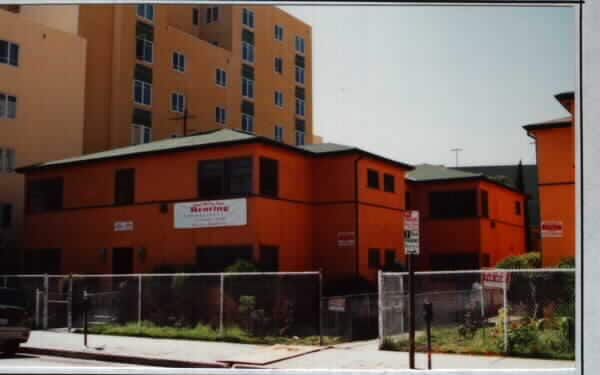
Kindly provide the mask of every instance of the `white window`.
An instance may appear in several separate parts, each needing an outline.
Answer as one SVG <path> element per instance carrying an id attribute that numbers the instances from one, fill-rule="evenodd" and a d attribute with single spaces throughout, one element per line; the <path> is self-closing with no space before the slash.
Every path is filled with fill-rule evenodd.
<path id="1" fill-rule="evenodd" d="M 149 40 L 145 39 L 141 37 L 138 37 L 136 43 L 136 58 L 141 61 L 149 63 L 153 63 L 153 42 Z"/>
<path id="2" fill-rule="evenodd" d="M 242 95 L 245 97 L 250 98 L 254 98 L 254 81 L 243 77 L 242 82 Z"/>
<path id="3" fill-rule="evenodd" d="M 150 106 L 152 101 L 152 86 L 150 83 L 138 80 L 134 80 L 134 103 L 139 104 Z"/>
<path id="4" fill-rule="evenodd" d="M 5 173 L 14 172 L 16 161 L 16 157 L 14 149 L 4 148 L 0 148 L 0 171 Z"/>
<path id="5" fill-rule="evenodd" d="M 275 125 L 275 140 L 281 142 L 283 142 L 283 134 L 284 130 L 283 126 L 279 125 Z"/>
<path id="6" fill-rule="evenodd" d="M 217 7 L 209 7 L 208 9 L 207 7 L 206 18 L 206 22 L 207 24 L 218 21 L 219 12 L 219 8 Z"/>
<path id="7" fill-rule="evenodd" d="M 136 124 L 132 124 L 132 140 L 131 144 L 134 145 L 152 142 L 152 127 Z"/>
<path id="8" fill-rule="evenodd" d="M 246 8 L 244 8 L 242 14 L 242 19 L 243 25 L 253 28 L 255 27 L 255 21 L 254 23 L 255 14 L 254 12 Z"/>
<path id="9" fill-rule="evenodd" d="M 177 52 L 173 52 L 172 59 L 172 68 L 177 71 L 184 72 L 185 70 L 185 55 L 181 53 Z"/>
<path id="10" fill-rule="evenodd" d="M 253 63 L 254 61 L 254 46 L 251 44 L 246 42 L 242 42 L 242 54 L 243 60 L 249 62 Z"/>
<path id="11" fill-rule="evenodd" d="M 278 90 L 277 89 L 274 93 L 275 105 L 279 107 L 283 107 L 284 103 L 284 99 L 283 92 Z"/>
<path id="12" fill-rule="evenodd" d="M 225 124 L 226 122 L 226 109 L 222 107 L 216 107 L 215 112 L 215 119 L 217 123 L 221 124 Z"/>
<path id="13" fill-rule="evenodd" d="M 296 82 L 302 84 L 304 84 L 305 81 L 304 76 L 304 68 L 297 66 L 296 65 L 295 74 Z"/>
<path id="14" fill-rule="evenodd" d="M 304 54 L 305 50 L 305 42 L 303 37 L 297 36 L 296 35 L 295 42 L 296 51 Z"/>
<path id="15" fill-rule="evenodd" d="M 219 86 L 226 87 L 227 85 L 227 74 L 225 70 L 221 69 L 216 69 L 216 84 Z"/>
<path id="16" fill-rule="evenodd" d="M 192 19 L 193 25 L 199 25 L 200 15 L 200 10 L 197 8 L 193 8 L 192 11 Z"/>
<path id="17" fill-rule="evenodd" d="M 252 133 L 254 132 L 254 118 L 253 116 L 248 114 L 242 113 L 242 130 Z"/>
<path id="18" fill-rule="evenodd" d="M 274 68 L 275 72 L 282 74 L 283 70 L 283 59 L 280 57 L 275 57 L 274 60 Z"/>
<path id="19" fill-rule="evenodd" d="M 174 91 L 171 95 L 171 111 L 176 112 L 183 113 L 185 108 L 185 96 L 182 94 L 175 92 Z"/>
<path id="20" fill-rule="evenodd" d="M 139 4 L 137 7 L 137 15 L 150 21 L 154 21 L 154 5 L 150 4 Z"/>
<path id="21" fill-rule="evenodd" d="M 304 131 L 296 130 L 296 140 L 296 145 L 304 145 L 305 143 L 304 137 L 305 135 Z"/>
<path id="22" fill-rule="evenodd" d="M 296 99 L 296 114 L 300 116 L 304 116 L 305 114 L 304 100 L 297 98 Z"/>
<path id="23" fill-rule="evenodd" d="M 274 36 L 276 40 L 283 40 L 284 32 L 284 31 L 283 27 L 279 25 L 275 25 L 274 28 Z"/>
<path id="24" fill-rule="evenodd" d="M 0 64 L 6 64 L 14 66 L 18 66 L 19 62 L 19 45 L 15 43 L 3 40 L 0 40 Z"/>
<path id="25" fill-rule="evenodd" d="M 0 119 L 15 119 L 17 111 L 17 98 L 14 96 L 2 93 L 0 93 Z"/>

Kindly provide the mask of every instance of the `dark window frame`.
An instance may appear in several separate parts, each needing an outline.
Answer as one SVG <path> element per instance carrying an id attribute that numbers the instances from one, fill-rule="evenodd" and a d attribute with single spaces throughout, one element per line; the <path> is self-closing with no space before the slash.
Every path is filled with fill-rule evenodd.
<path id="1" fill-rule="evenodd" d="M 521 216 L 522 209 L 520 201 L 515 201 L 515 213 L 517 216 Z"/>
<path id="2" fill-rule="evenodd" d="M 279 272 L 279 246 L 269 245 L 259 245 L 259 259 L 258 261 L 261 272 Z M 267 253 L 271 252 L 271 254 Z"/>
<path id="3" fill-rule="evenodd" d="M 252 156 L 244 156 L 242 157 L 219 159 L 201 160 L 198 162 L 197 179 L 197 196 L 201 199 L 216 199 L 226 197 L 241 197 L 253 194 L 254 170 L 254 162 Z M 249 163 L 246 167 L 250 173 L 235 175 L 235 163 Z M 235 179 L 245 179 L 247 180 L 242 182 L 247 186 L 243 191 L 237 191 L 233 188 Z M 207 166 L 212 165 L 212 173 L 208 173 Z M 245 168 L 241 168 L 236 172 L 239 173 Z"/>
<path id="4" fill-rule="evenodd" d="M 433 191 L 429 192 L 428 196 L 429 202 L 429 217 L 435 219 L 477 218 L 477 189 L 462 189 L 460 190 L 455 190 Z"/>
<path id="5" fill-rule="evenodd" d="M 369 248 L 368 251 L 368 268 L 371 269 L 379 269 L 381 266 L 381 262 L 380 249 L 378 248 Z"/>
<path id="6" fill-rule="evenodd" d="M 45 178 L 29 181 L 27 184 L 27 211 L 30 213 L 38 213 L 58 211 L 62 210 L 64 207 L 64 179 L 62 176 L 56 177 Z M 35 198 L 43 202 L 36 202 L 33 198 L 32 194 L 36 194 L 40 195 Z M 51 194 L 57 194 L 53 198 Z M 34 204 L 38 204 L 41 206 L 34 206 Z M 53 189 L 57 189 L 54 192 Z"/>
<path id="7" fill-rule="evenodd" d="M 376 170 L 369 168 L 367 170 L 367 187 L 378 190 L 380 189 L 379 176 L 379 172 Z"/>
<path id="8" fill-rule="evenodd" d="M 397 259 L 396 254 L 396 250 L 394 249 L 385 249 L 384 252 L 384 266 L 389 266 L 395 264 Z M 390 257 L 390 253 L 392 256 Z M 391 262 L 390 259 L 388 259 L 391 258 Z"/>
<path id="9" fill-rule="evenodd" d="M 114 203 L 117 206 L 131 205 L 135 203 L 135 186 L 136 174 L 134 168 L 120 168 L 115 171 L 115 180 Z"/>
<path id="10" fill-rule="evenodd" d="M 481 190 L 480 202 L 481 206 L 480 211 L 481 209 L 481 217 L 489 218 L 489 195 L 488 191 L 484 190 Z"/>
<path id="11" fill-rule="evenodd" d="M 383 179 L 383 183 L 384 191 L 385 192 L 395 193 L 395 175 L 384 173 Z"/>
<path id="12" fill-rule="evenodd" d="M 279 161 L 275 159 L 264 157 L 260 157 L 259 161 L 260 167 L 259 186 L 259 190 L 260 194 L 264 196 L 275 197 L 279 197 Z"/>

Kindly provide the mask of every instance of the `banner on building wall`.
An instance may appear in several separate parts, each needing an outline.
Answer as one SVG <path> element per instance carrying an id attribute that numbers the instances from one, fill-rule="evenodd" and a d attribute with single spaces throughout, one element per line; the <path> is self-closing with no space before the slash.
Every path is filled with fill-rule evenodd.
<path id="1" fill-rule="evenodd" d="M 133 221 L 115 221 L 114 224 L 114 230 L 115 232 L 126 231 L 133 231 L 134 227 L 134 225 Z"/>
<path id="2" fill-rule="evenodd" d="M 559 238 L 563 237 L 563 221 L 542 221 L 541 226 L 541 234 L 542 238 Z"/>
<path id="3" fill-rule="evenodd" d="M 414 210 L 404 212 L 404 239 L 405 255 L 419 255 L 419 211 Z"/>
<path id="4" fill-rule="evenodd" d="M 337 243 L 338 247 L 353 247 L 355 244 L 355 232 L 338 232 L 337 235 Z"/>
<path id="5" fill-rule="evenodd" d="M 246 198 L 238 199 L 220 200 L 193 202 L 178 203 L 174 205 L 174 228 L 200 228 L 213 227 L 242 226 L 247 224 L 247 209 Z"/>

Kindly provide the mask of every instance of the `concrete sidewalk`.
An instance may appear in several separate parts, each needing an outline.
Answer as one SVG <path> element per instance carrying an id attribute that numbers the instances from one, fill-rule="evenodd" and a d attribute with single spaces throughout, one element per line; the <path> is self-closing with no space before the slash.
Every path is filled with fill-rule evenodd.
<path id="1" fill-rule="evenodd" d="M 103 346 L 103 350 L 88 349 L 83 346 L 83 335 L 64 332 L 32 331 L 29 341 L 22 346 L 26 350 L 38 350 L 37 354 L 51 355 L 52 350 L 59 355 L 67 356 L 72 353 L 93 357 L 75 357 L 108 361 L 123 362 L 127 357 L 133 360 L 123 363 L 133 363 L 150 366 L 173 367 L 208 367 L 221 368 L 229 366 L 219 362 L 231 358 L 250 357 L 265 349 L 265 346 L 230 343 L 114 336 L 88 335 L 88 346 L 93 347 Z M 377 340 L 368 341 L 343 344 L 327 349 L 272 363 L 265 367 L 271 368 L 310 369 L 326 369 L 330 368 L 349 369 L 408 369 L 408 354 L 403 352 L 379 351 Z M 551 368 L 575 368 L 575 361 L 562 361 L 484 356 L 466 355 L 432 354 L 433 369 L 499 369 L 532 368 L 546 369 Z M 417 353 L 416 364 L 418 368 L 426 368 L 426 356 Z"/>

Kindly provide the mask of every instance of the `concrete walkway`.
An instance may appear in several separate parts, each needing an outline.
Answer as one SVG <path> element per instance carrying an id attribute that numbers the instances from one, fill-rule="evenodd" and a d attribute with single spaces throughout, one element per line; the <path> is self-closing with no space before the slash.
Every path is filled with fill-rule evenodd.
<path id="1" fill-rule="evenodd" d="M 41 331 L 32 331 L 29 341 L 23 345 L 24 349 L 83 353 L 100 356 L 97 360 L 110 360 L 110 356 L 115 356 L 121 359 L 125 356 L 149 360 L 140 362 L 129 362 L 150 365 L 172 367 L 225 367 L 220 361 L 241 356 L 248 357 L 265 350 L 266 346 L 229 343 L 182 340 L 141 338 L 133 337 L 95 335 L 88 335 L 88 348 L 83 347 L 83 334 Z M 313 369 L 326 369 L 330 368 L 349 369 L 408 369 L 408 354 L 403 352 L 380 351 L 377 347 L 377 340 L 342 344 L 334 347 L 269 364 L 268 368 Z M 575 361 L 563 361 L 464 355 L 433 354 L 433 369 L 492 369 L 537 368 L 541 369 L 558 368 L 575 368 Z M 426 368 L 426 356 L 417 353 L 416 364 L 418 368 Z M 102 347 L 104 350 L 97 350 L 92 347 Z M 48 351 L 42 354 L 51 355 Z M 197 364 L 193 366 L 185 364 Z"/>

